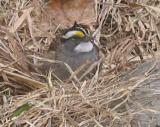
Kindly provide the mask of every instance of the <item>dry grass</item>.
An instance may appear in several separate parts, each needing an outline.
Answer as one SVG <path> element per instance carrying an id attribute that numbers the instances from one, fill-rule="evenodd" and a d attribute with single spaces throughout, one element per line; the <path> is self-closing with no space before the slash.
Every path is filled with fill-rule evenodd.
<path id="1" fill-rule="evenodd" d="M 143 72 L 138 74 L 125 79 L 125 76 L 120 76 L 121 73 L 133 67 L 133 65 L 137 64 L 146 59 L 153 57 L 159 50 L 160 32 L 160 4 L 158 0 L 131 0 L 129 3 L 128 0 L 121 0 L 114 2 L 117 0 L 107 0 L 95 1 L 95 4 L 97 16 L 97 22 L 93 28 L 96 41 L 95 43 L 99 46 L 100 51 L 103 58 L 103 66 L 100 73 L 97 72 L 93 78 L 82 82 L 74 81 L 67 83 L 57 81 L 53 81 L 50 75 L 46 76 L 33 73 L 31 68 L 28 67 L 29 62 L 35 63 L 37 62 L 37 58 L 45 54 L 50 44 L 55 37 L 55 31 L 54 22 L 51 20 L 47 28 L 42 28 L 42 25 L 39 20 L 46 7 L 46 3 L 40 0 L 36 1 L 24 0 L 0 0 L 0 67 L 1 71 L 0 76 L 0 125 L 4 127 L 14 126 L 37 127 L 51 127 L 53 126 L 80 127 L 125 126 L 130 126 L 135 115 L 143 111 L 148 111 L 157 113 L 158 111 L 143 106 L 144 100 L 140 100 L 141 104 L 132 99 L 135 90 L 143 86 L 146 81 L 151 78 L 159 78 L 158 75 L 145 76 Z M 159 91 L 153 90 L 151 95 L 159 94 Z M 21 107 L 22 113 L 17 114 L 19 108 Z M 123 74 L 128 76 L 128 73 Z"/>

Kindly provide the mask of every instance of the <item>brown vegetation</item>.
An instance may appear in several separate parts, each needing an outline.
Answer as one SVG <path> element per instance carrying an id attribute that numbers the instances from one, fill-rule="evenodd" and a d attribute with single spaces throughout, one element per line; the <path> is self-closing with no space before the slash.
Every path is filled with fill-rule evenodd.
<path id="1" fill-rule="evenodd" d="M 143 126 L 150 125 L 154 127 L 160 125 L 158 122 L 160 117 L 159 96 L 160 92 L 159 77 L 159 62 L 157 58 L 159 58 L 160 26 L 160 4 L 158 0 L 94 0 L 78 0 L 79 5 L 76 4 L 77 0 L 59 0 L 61 1 L 53 0 L 49 1 L 35 0 L 1 0 L 0 3 L 0 89 L 0 126 L 4 127 L 15 126 L 23 126 L 50 127 L 54 126 L 61 127 L 65 126 L 69 127 L 73 126 L 77 127 L 110 126 L 116 127 L 123 126 Z M 45 75 L 37 73 L 33 70 L 35 64 L 40 60 L 47 61 L 42 57 L 46 52 L 51 42 L 55 39 L 56 31 L 59 29 L 70 26 L 75 19 L 90 26 L 94 34 L 95 42 L 99 48 L 103 64 L 100 73 L 97 72 L 93 78 L 81 82 L 77 81 L 65 82 L 52 80 L 51 74 Z M 85 8 L 90 9 L 84 13 Z"/>

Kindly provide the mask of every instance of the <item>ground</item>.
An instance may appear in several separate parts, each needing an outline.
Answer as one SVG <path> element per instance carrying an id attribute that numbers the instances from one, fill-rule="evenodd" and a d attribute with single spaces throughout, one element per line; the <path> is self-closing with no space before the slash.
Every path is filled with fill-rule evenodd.
<path id="1" fill-rule="evenodd" d="M 126 126 L 145 127 L 147 126 L 156 127 L 160 126 L 160 100 L 159 96 L 160 92 L 160 73 L 159 48 L 160 32 L 160 2 L 157 0 L 133 0 L 129 1 L 125 0 L 98 0 L 94 1 L 90 0 L 72 0 L 64 1 L 52 0 L 48 1 L 38 0 L 0 0 L 0 67 L 1 71 L 0 76 L 0 126 L 4 127 L 15 126 L 50 127 L 54 126 L 61 127 L 65 126 L 68 127 L 101 127 L 106 126 L 121 127 Z M 69 82 L 64 82 L 52 80 L 50 73 L 46 75 L 37 72 L 35 65 L 40 61 L 47 61 L 43 56 L 47 51 L 51 42 L 54 46 L 56 36 L 61 29 L 66 28 L 73 24 L 74 20 L 78 20 L 78 22 L 88 25 L 93 33 L 94 38 L 100 52 L 101 61 L 99 61 L 102 65 L 92 79 L 81 81 L 73 80 Z"/>

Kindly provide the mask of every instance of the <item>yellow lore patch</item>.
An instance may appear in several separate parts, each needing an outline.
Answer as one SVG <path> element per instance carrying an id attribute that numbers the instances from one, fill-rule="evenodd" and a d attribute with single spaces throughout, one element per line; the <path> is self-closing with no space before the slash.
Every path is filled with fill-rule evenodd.
<path id="1" fill-rule="evenodd" d="M 74 36 L 79 37 L 81 38 L 85 36 L 85 35 L 82 31 L 72 30 L 74 31 L 70 31 L 66 33 L 63 37 L 63 38 L 67 39 Z"/>
<path id="2" fill-rule="evenodd" d="M 75 36 L 80 37 L 84 37 L 85 36 L 83 32 L 81 31 L 76 31 L 75 34 Z"/>

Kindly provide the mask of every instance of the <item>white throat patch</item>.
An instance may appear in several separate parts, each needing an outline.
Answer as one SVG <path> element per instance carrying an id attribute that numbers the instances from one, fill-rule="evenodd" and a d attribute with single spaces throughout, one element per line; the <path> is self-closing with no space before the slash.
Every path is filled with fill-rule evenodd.
<path id="1" fill-rule="evenodd" d="M 84 52 L 90 52 L 93 48 L 93 44 L 90 42 L 82 42 L 74 48 L 74 51 L 79 52 L 77 53 Z"/>

